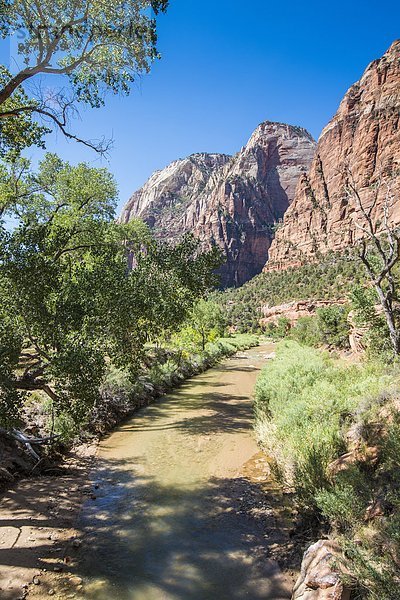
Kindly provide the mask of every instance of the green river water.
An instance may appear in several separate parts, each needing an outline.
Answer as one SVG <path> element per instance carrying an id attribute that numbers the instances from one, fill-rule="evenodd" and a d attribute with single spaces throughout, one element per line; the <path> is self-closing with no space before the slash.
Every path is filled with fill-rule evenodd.
<path id="1" fill-rule="evenodd" d="M 138 413 L 101 443 L 95 469 L 92 476 L 96 490 L 96 499 L 88 501 L 83 507 L 79 525 L 85 532 L 85 543 L 79 561 L 79 573 L 84 579 L 84 598 L 98 600 L 204 600 L 245 599 L 282 600 L 290 597 L 289 586 L 273 562 L 268 559 L 268 540 L 264 527 L 238 510 L 238 502 L 246 491 L 246 482 L 238 475 L 242 466 L 258 452 L 252 429 L 251 397 L 257 373 L 274 347 L 267 345 L 247 351 L 225 361 L 215 368 L 184 383 L 179 389 Z"/>

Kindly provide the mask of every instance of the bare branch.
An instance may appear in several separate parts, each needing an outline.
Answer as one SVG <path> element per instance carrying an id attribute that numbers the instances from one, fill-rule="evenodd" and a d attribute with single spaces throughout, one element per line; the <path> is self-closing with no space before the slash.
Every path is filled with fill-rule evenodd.
<path id="1" fill-rule="evenodd" d="M 66 138 L 73 140 L 86 146 L 94 150 L 98 153 L 103 156 L 107 154 L 110 149 L 112 142 L 104 139 L 100 142 L 85 140 L 76 135 L 69 132 L 66 128 L 66 121 L 62 120 L 53 113 L 47 110 L 40 108 L 36 108 L 32 111 L 50 119 L 54 122 Z"/>
<path id="2" fill-rule="evenodd" d="M 386 192 L 382 208 L 382 223 L 372 215 L 378 203 L 379 191 L 382 187 L 382 178 L 378 179 L 372 204 L 368 210 L 364 207 L 359 191 L 350 171 L 348 169 L 346 189 L 348 196 L 354 199 L 365 223 L 354 221 L 355 225 L 364 235 L 360 243 L 360 249 L 359 256 L 375 289 L 383 310 L 393 349 L 396 355 L 400 355 L 400 332 L 393 307 L 393 301 L 396 297 L 396 283 L 393 273 L 393 268 L 400 259 L 400 237 L 395 227 L 390 224 L 390 211 L 393 201 L 390 185 L 386 182 Z M 373 244 L 383 262 L 378 272 L 369 259 L 367 241 Z"/>

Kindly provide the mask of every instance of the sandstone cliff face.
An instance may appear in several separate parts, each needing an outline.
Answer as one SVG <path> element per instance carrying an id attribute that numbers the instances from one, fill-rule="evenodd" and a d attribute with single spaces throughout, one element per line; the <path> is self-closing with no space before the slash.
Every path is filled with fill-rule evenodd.
<path id="1" fill-rule="evenodd" d="M 400 40 L 395 42 L 382 58 L 371 63 L 360 80 L 348 90 L 335 116 L 321 134 L 313 161 L 308 174 L 303 174 L 299 181 L 294 200 L 285 215 L 283 225 L 277 232 L 271 248 L 267 269 L 287 268 L 315 258 L 318 252 L 335 251 L 355 243 L 363 234 L 356 224 L 362 224 L 362 218 L 355 198 L 346 193 L 350 172 L 352 181 L 358 189 L 363 206 L 370 208 L 377 192 L 377 202 L 372 211 L 372 217 L 375 223 L 382 219 L 382 211 L 389 185 L 393 196 L 389 217 L 392 223 L 400 224 Z"/>
<path id="2" fill-rule="evenodd" d="M 128 222 L 133 218 L 141 218 L 153 229 L 156 236 L 160 239 L 172 239 L 187 230 L 185 223 L 185 213 L 196 199 L 200 197 L 215 172 L 231 160 L 230 155 L 199 153 L 173 162 L 164 169 L 153 174 L 141 189 L 134 193 L 123 209 L 120 219 L 123 222 Z"/>
<path id="3" fill-rule="evenodd" d="M 315 142 L 307 131 L 301 128 L 278 123 L 265 122 L 256 129 L 246 146 L 234 157 L 218 154 L 196 154 L 182 160 L 175 161 L 165 169 L 154 174 L 140 190 L 134 193 L 122 212 L 121 219 L 124 223 L 135 217 L 145 219 L 159 239 L 175 239 L 186 232 L 191 231 L 202 241 L 204 248 L 216 243 L 223 251 L 227 260 L 220 271 L 222 286 L 240 285 L 261 271 L 268 256 L 268 250 L 273 239 L 275 223 L 281 219 L 293 198 L 299 176 L 309 168 L 315 148 Z"/>
<path id="4" fill-rule="evenodd" d="M 259 322 L 263 328 L 272 323 L 277 323 L 281 317 L 288 319 L 290 327 L 294 326 L 300 318 L 311 316 L 315 316 L 318 309 L 321 308 L 336 306 L 342 306 L 346 304 L 347 300 L 303 300 L 299 301 L 295 301 L 275 306 L 264 305 L 260 308 L 262 315 L 263 315 Z"/>

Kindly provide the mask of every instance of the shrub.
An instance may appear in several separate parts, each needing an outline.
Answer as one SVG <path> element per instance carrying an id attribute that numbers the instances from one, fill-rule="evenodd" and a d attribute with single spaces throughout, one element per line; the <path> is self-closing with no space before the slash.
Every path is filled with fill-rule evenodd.
<path id="1" fill-rule="evenodd" d="M 290 335 L 291 338 L 296 341 L 300 344 L 310 346 L 319 346 L 321 343 L 321 338 L 316 318 L 311 316 L 307 316 L 299 318 L 294 328 L 291 330 Z"/>
<path id="2" fill-rule="evenodd" d="M 284 471 L 287 481 L 293 484 L 300 481 L 303 473 L 301 497 L 313 498 L 317 487 L 315 483 L 322 480 L 321 471 L 344 449 L 343 428 L 363 398 L 372 395 L 376 395 L 393 381 L 390 376 L 384 374 L 381 367 L 377 365 L 354 365 L 348 366 L 315 349 L 301 346 L 293 341 L 283 341 L 278 345 L 276 359 L 267 364 L 260 375 L 256 384 L 255 399 L 256 432 L 261 443 L 275 459 Z"/>
<path id="3" fill-rule="evenodd" d="M 271 337 L 275 340 L 279 340 L 285 338 L 288 334 L 290 330 L 290 321 L 285 317 L 280 317 L 276 322 L 272 322 L 267 325 L 265 329 L 266 334 Z"/>
<path id="4" fill-rule="evenodd" d="M 349 312 L 349 306 L 328 306 L 317 309 L 317 328 L 319 333 L 320 339 L 323 344 L 337 348 L 349 348 L 349 324 L 347 320 Z"/>
<path id="5" fill-rule="evenodd" d="M 333 485 L 324 486 L 317 490 L 315 495 L 316 503 L 322 513 L 338 531 L 345 532 L 352 529 L 356 523 L 360 523 L 363 518 L 371 491 L 364 473 L 362 473 L 356 464 L 343 472 L 339 473 Z"/>
<path id="6" fill-rule="evenodd" d="M 374 600 L 397 600 L 400 583 L 400 492 L 398 488 L 400 477 L 400 416 L 398 408 L 398 366 L 393 367 L 390 371 L 381 364 L 370 363 L 348 365 L 314 349 L 300 346 L 291 340 L 278 344 L 276 359 L 270 362 L 262 372 L 257 382 L 255 407 L 258 438 L 275 460 L 277 469 L 294 489 L 300 514 L 313 518 L 313 523 L 321 520 L 330 527 L 343 548 L 351 574 L 349 582 L 354 588 L 352 598 Z M 346 434 L 351 424 L 357 433 L 357 453 L 353 452 L 352 461 L 336 472 L 327 466 L 346 450 Z M 366 448 L 371 445 L 378 449 L 378 456 L 373 460 L 367 458 Z"/>
<path id="7" fill-rule="evenodd" d="M 390 340 L 388 328 L 384 317 L 376 311 L 377 298 L 374 290 L 361 285 L 352 287 L 351 296 L 351 300 L 355 315 L 355 320 L 357 324 L 368 329 L 363 341 L 367 349 L 367 355 L 371 358 L 381 357 L 385 360 L 391 361 L 393 357 L 393 352 Z"/>

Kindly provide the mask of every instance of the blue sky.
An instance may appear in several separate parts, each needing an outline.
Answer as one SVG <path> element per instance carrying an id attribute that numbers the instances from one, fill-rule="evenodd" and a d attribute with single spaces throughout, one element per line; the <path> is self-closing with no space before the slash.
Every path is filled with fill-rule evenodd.
<path id="1" fill-rule="evenodd" d="M 99 110 L 80 109 L 80 119 L 73 123 L 73 129 L 83 137 L 94 138 L 104 135 L 114 138 L 114 147 L 108 160 L 100 159 L 92 152 L 73 142 L 67 142 L 59 135 L 49 137 L 47 147 L 73 162 L 85 159 L 95 165 L 107 166 L 114 174 L 119 184 L 121 204 L 156 170 L 163 167 L 173 160 L 198 151 L 234 153 L 243 146 L 256 126 L 264 120 L 274 120 L 306 127 L 317 139 L 321 130 L 335 112 L 342 96 L 350 85 L 359 78 L 370 61 L 381 56 L 395 38 L 400 37 L 400 5 L 398 1 L 365 2 L 339 0 L 335 2 L 305 1 L 270 2 L 258 0 L 201 0 L 171 0 L 169 12 L 159 19 L 159 48 L 163 59 L 154 65 L 152 72 L 135 84 L 129 97 L 109 97 L 106 108 Z M 2 62 L 8 63 L 9 51 L 2 45 Z M 35 160 L 39 159 L 41 151 L 29 150 L 28 154 Z"/>

